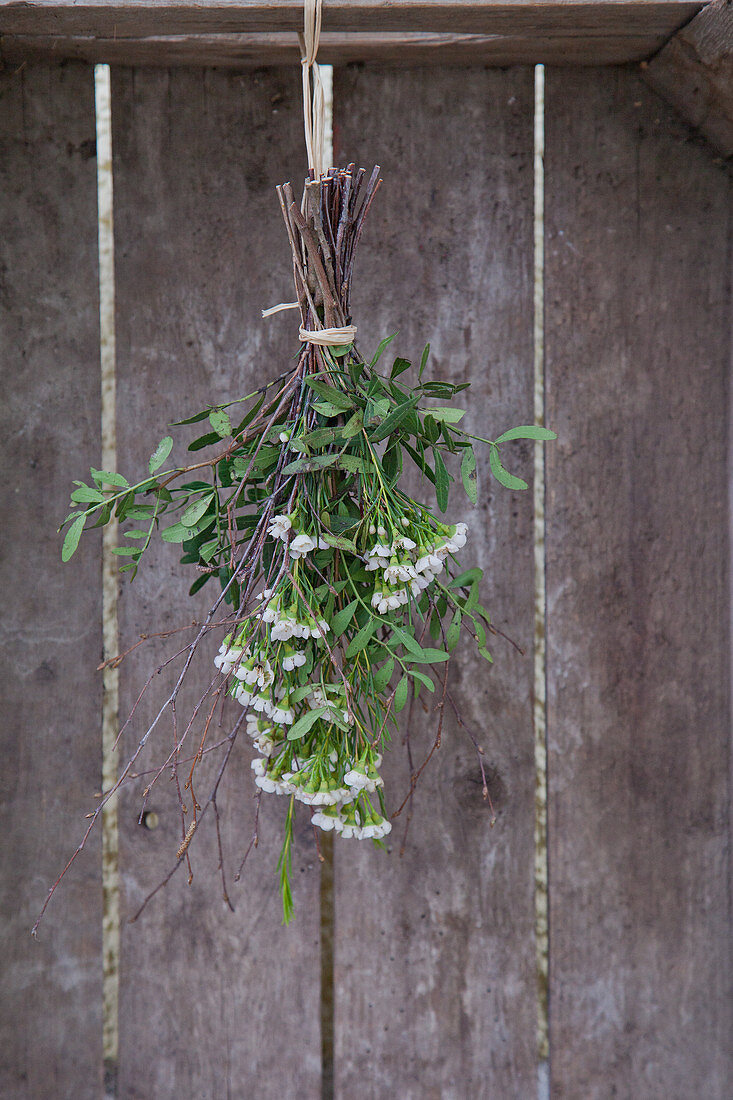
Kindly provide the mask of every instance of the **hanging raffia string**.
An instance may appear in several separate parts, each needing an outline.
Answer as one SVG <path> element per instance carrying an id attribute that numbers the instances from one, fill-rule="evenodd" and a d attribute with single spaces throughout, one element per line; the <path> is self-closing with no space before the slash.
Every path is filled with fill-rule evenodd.
<path id="1" fill-rule="evenodd" d="M 303 87 L 304 131 L 309 166 L 313 171 L 316 179 L 320 178 L 325 169 L 324 158 L 325 105 L 323 85 L 319 66 L 316 60 L 320 35 L 322 16 L 322 0 L 304 0 L 304 34 L 298 36 L 300 44 Z"/>
<path id="2" fill-rule="evenodd" d="M 322 0 L 304 0 L 304 33 L 298 35 L 300 43 L 303 91 L 304 134 L 309 166 L 315 179 L 319 180 L 327 169 L 324 163 L 325 137 L 325 100 L 323 84 L 317 58 L 322 18 Z M 358 329 L 353 325 L 323 328 L 316 316 L 317 329 L 309 329 L 301 325 L 298 336 L 301 341 L 325 347 L 338 347 L 353 343 Z M 262 311 L 263 319 L 286 310 L 299 308 L 299 302 L 279 304 Z"/>

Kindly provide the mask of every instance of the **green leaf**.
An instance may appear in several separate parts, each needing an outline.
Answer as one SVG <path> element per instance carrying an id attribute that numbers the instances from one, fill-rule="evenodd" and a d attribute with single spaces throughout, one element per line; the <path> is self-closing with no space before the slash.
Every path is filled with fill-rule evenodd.
<path id="1" fill-rule="evenodd" d="M 525 481 L 509 473 L 503 466 L 500 460 L 497 447 L 492 445 L 489 451 L 490 467 L 495 478 L 505 487 L 512 490 L 525 490 L 529 487 Z"/>
<path id="2" fill-rule="evenodd" d="M 350 473 L 373 473 L 375 469 L 373 464 L 355 455 L 348 453 L 343 453 L 338 456 L 338 461 L 334 464 L 336 468 L 343 469 Z"/>
<path id="3" fill-rule="evenodd" d="M 65 562 L 69 560 L 77 548 L 86 519 L 86 513 L 76 518 L 67 531 L 62 547 L 62 561 Z"/>
<path id="4" fill-rule="evenodd" d="M 161 467 L 171 452 L 173 445 L 173 440 L 171 436 L 166 436 L 161 440 L 149 459 L 149 472 L 151 475 Z"/>
<path id="5" fill-rule="evenodd" d="M 411 362 L 398 356 L 394 361 L 391 371 L 390 376 L 392 379 L 396 378 L 401 374 L 408 370 L 411 366 Z"/>
<path id="6" fill-rule="evenodd" d="M 307 376 L 305 381 L 319 396 L 332 405 L 338 408 L 342 411 L 346 411 L 352 409 L 354 405 L 352 398 L 342 391 L 330 385 L 311 376 Z"/>
<path id="7" fill-rule="evenodd" d="M 193 424 L 207 419 L 209 412 L 209 408 L 196 413 L 182 420 L 172 422 L 174 426 L 179 426 Z"/>
<path id="8" fill-rule="evenodd" d="M 129 488 L 129 482 L 121 475 L 114 472 L 97 470 L 91 467 L 90 471 L 93 478 L 98 485 L 105 484 L 121 488 Z"/>
<path id="9" fill-rule="evenodd" d="M 476 458 L 472 446 L 468 446 L 464 451 L 461 463 L 461 476 L 465 492 L 471 503 L 475 505 L 477 501 Z"/>
<path id="10" fill-rule="evenodd" d="M 421 380 L 430 352 L 430 344 L 428 343 L 425 347 L 422 353 L 418 376 Z"/>
<path id="11" fill-rule="evenodd" d="M 75 503 L 103 503 L 105 499 L 105 495 L 98 490 L 87 486 L 83 486 L 71 492 L 71 501 Z"/>
<path id="12" fill-rule="evenodd" d="M 490 653 L 486 648 L 482 646 L 478 651 L 481 656 L 490 663 L 493 663 L 493 658 Z"/>
<path id="13" fill-rule="evenodd" d="M 351 641 L 345 652 L 345 657 L 350 658 L 354 656 L 368 645 L 368 644 L 379 625 L 379 619 L 370 618 L 367 622 L 358 632 Z"/>
<path id="14" fill-rule="evenodd" d="M 358 597 L 333 616 L 330 626 L 334 638 L 340 637 L 348 626 L 354 614 L 359 603 Z"/>
<path id="15" fill-rule="evenodd" d="M 406 660 L 416 663 L 437 663 L 449 660 L 449 654 L 441 650 L 430 648 L 423 648 L 419 656 L 415 655 L 406 656 Z"/>
<path id="16" fill-rule="evenodd" d="M 435 466 L 435 477 L 436 499 L 441 512 L 445 513 L 448 505 L 450 480 L 444 463 L 439 451 L 434 450 Z"/>
<path id="17" fill-rule="evenodd" d="M 558 437 L 554 432 L 544 427 L 537 425 L 525 425 L 510 429 L 498 437 L 494 442 L 497 444 L 516 439 L 528 439 L 544 441 L 554 440 Z"/>
<path id="18" fill-rule="evenodd" d="M 300 473 L 315 472 L 321 469 L 334 465 L 340 457 L 338 453 L 334 454 L 322 455 L 298 459 L 288 464 L 281 472 L 285 475 Z"/>
<path id="19" fill-rule="evenodd" d="M 344 426 L 340 433 L 344 439 L 348 439 L 358 434 L 362 430 L 363 422 L 363 410 L 357 410 L 349 419 Z"/>
<path id="20" fill-rule="evenodd" d="M 332 418 L 343 414 L 344 410 L 329 402 L 323 401 L 318 401 L 313 404 L 313 409 L 321 415 L 327 418 Z"/>
<path id="21" fill-rule="evenodd" d="M 210 432 L 198 438 L 188 445 L 188 452 L 194 452 L 221 441 L 217 432 Z"/>
<path id="22" fill-rule="evenodd" d="M 373 683 L 375 692 L 380 693 L 384 691 L 391 678 L 395 664 L 394 659 L 390 657 L 374 674 L 373 679 Z"/>
<path id="23" fill-rule="evenodd" d="M 220 544 L 219 536 L 218 536 L 199 546 L 199 555 L 202 560 L 208 563 L 219 548 Z"/>
<path id="24" fill-rule="evenodd" d="M 423 410 L 423 411 L 430 414 L 435 420 L 450 423 L 458 423 L 465 414 L 465 410 L 449 407 L 430 407 Z"/>
<path id="25" fill-rule="evenodd" d="M 130 546 L 124 546 L 120 547 L 112 548 L 112 553 L 119 556 L 132 556 L 139 557 L 142 551 L 140 547 Z"/>
<path id="26" fill-rule="evenodd" d="M 403 675 L 398 684 L 395 690 L 394 699 L 394 710 L 398 713 L 403 709 L 407 701 L 409 685 L 409 681 L 407 675 Z"/>
<path id="27" fill-rule="evenodd" d="M 330 354 L 337 358 L 341 358 L 347 355 L 353 346 L 353 342 L 345 345 L 330 346 L 329 349 Z"/>
<path id="28" fill-rule="evenodd" d="M 358 554 L 357 548 L 352 541 L 342 536 L 336 536 L 324 531 L 321 536 L 330 546 L 348 551 L 354 555 Z"/>
<path id="29" fill-rule="evenodd" d="M 412 669 L 409 670 L 409 674 L 421 683 L 433 694 L 435 690 L 435 685 L 432 679 L 426 675 L 416 670 Z"/>
<path id="30" fill-rule="evenodd" d="M 392 628 L 392 635 L 409 651 L 418 655 L 422 653 L 422 649 L 415 639 L 404 629 L 395 625 Z"/>
<path id="31" fill-rule="evenodd" d="M 379 345 L 370 363 L 371 368 L 375 367 L 384 351 L 390 343 L 394 340 L 398 333 L 395 333 L 390 336 L 382 340 Z"/>
<path id="32" fill-rule="evenodd" d="M 466 571 L 451 579 L 449 586 L 450 588 L 466 587 L 475 583 L 483 578 L 483 571 L 478 566 Z"/>
<path id="33" fill-rule="evenodd" d="M 142 530 L 136 529 L 125 532 L 125 537 L 140 540 L 147 538 L 148 532 L 147 530 Z"/>
<path id="34" fill-rule="evenodd" d="M 291 741 L 300 739 L 308 733 L 318 719 L 322 717 L 327 711 L 329 707 L 319 707 L 308 712 L 300 717 L 289 730 L 287 739 Z"/>
<path id="35" fill-rule="evenodd" d="M 214 430 L 221 439 L 226 438 L 232 434 L 232 426 L 230 418 L 227 412 L 222 409 L 215 409 L 210 412 L 208 419 L 211 425 Z"/>
<path id="36" fill-rule="evenodd" d="M 405 419 L 416 405 L 417 401 L 417 396 L 413 396 L 392 410 L 373 431 L 369 433 L 372 442 L 378 442 L 392 433 Z"/>
<path id="37" fill-rule="evenodd" d="M 187 595 L 191 596 L 195 595 L 211 578 L 212 574 L 207 573 L 197 578 L 190 587 Z"/>
<path id="38" fill-rule="evenodd" d="M 207 511 L 213 499 L 214 494 L 210 493 L 206 495 L 190 504 L 181 515 L 180 522 L 185 528 L 191 528 L 197 524 Z"/>
<path id="39" fill-rule="evenodd" d="M 191 532 L 189 528 L 180 523 L 175 523 L 161 531 L 161 540 L 172 543 L 180 543 L 191 536 Z"/>
<path id="40" fill-rule="evenodd" d="M 449 652 L 455 649 L 460 637 L 462 614 L 461 610 L 456 610 L 451 622 L 446 633 L 446 646 Z"/>

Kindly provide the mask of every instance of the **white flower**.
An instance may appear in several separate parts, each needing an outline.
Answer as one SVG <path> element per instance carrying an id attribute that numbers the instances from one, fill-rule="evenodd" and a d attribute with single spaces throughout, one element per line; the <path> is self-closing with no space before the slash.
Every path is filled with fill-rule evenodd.
<path id="1" fill-rule="evenodd" d="M 288 708 L 284 708 L 279 705 L 277 705 L 271 709 L 270 714 L 274 722 L 286 725 L 291 725 L 294 721 L 294 715 L 292 709 Z"/>
<path id="2" fill-rule="evenodd" d="M 336 824 L 336 817 L 317 811 L 311 818 L 311 823 L 325 831 L 330 831 L 334 829 Z"/>
<path id="3" fill-rule="evenodd" d="M 410 563 L 404 562 L 391 564 L 384 570 L 384 578 L 389 584 L 393 584 L 410 580 L 416 576 L 416 568 Z"/>
<path id="4" fill-rule="evenodd" d="M 279 441 L 283 443 L 288 443 L 291 435 L 287 432 L 284 431 L 279 434 Z"/>
<path id="5" fill-rule="evenodd" d="M 272 640 L 279 640 L 286 641 L 293 637 L 300 626 L 294 618 L 281 618 L 272 626 L 271 633 Z"/>
<path id="6" fill-rule="evenodd" d="M 307 659 L 305 654 L 298 652 L 294 652 L 284 657 L 282 661 L 282 666 L 285 671 L 292 671 L 297 667 L 304 665 Z"/>
<path id="7" fill-rule="evenodd" d="M 321 619 L 317 624 L 310 628 L 310 633 L 311 637 L 316 638 L 321 637 L 321 631 L 324 634 L 330 631 L 330 626 L 325 620 Z"/>
<path id="8" fill-rule="evenodd" d="M 269 737 L 263 734 L 254 740 L 254 745 L 263 756 L 268 758 L 273 754 L 275 747 L 275 742 Z"/>
<path id="9" fill-rule="evenodd" d="M 228 647 L 225 641 L 220 647 L 218 655 L 214 659 L 215 666 L 221 671 L 222 675 L 228 675 L 231 671 L 236 662 L 240 659 L 244 651 L 242 647 L 234 646 Z"/>
<path id="10" fill-rule="evenodd" d="M 245 688 L 240 682 L 233 693 L 235 699 L 243 706 L 249 706 L 255 697 L 248 691 Z"/>
<path id="11" fill-rule="evenodd" d="M 263 776 L 267 769 L 268 761 L 260 757 L 252 759 L 250 767 L 256 776 Z"/>
<path id="12" fill-rule="evenodd" d="M 322 537 L 319 537 L 318 542 L 318 549 L 327 549 L 331 546 L 326 539 Z"/>
<path id="13" fill-rule="evenodd" d="M 268 528 L 268 534 L 273 537 L 285 540 L 287 533 L 292 527 L 292 523 L 290 519 L 287 515 L 279 515 L 274 516 Z"/>
<path id="14" fill-rule="evenodd" d="M 410 538 L 406 536 L 401 536 L 394 540 L 392 547 L 392 554 L 396 554 L 401 550 L 412 550 L 416 548 L 416 543 Z"/>
<path id="15" fill-rule="evenodd" d="M 294 538 L 289 546 L 289 551 L 291 558 L 296 559 L 304 556 L 317 547 L 317 543 L 307 534 L 301 533 Z"/>

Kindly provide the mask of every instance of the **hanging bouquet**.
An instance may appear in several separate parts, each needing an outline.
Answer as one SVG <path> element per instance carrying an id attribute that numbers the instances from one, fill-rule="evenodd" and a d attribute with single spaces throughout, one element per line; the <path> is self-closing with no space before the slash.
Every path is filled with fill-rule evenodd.
<path id="1" fill-rule="evenodd" d="M 411 362 L 398 357 L 386 368 L 387 337 L 368 363 L 357 349 L 349 302 L 355 255 L 367 214 L 381 180 L 351 166 L 306 181 L 302 202 L 297 205 L 289 183 L 277 189 L 292 253 L 301 342 L 295 365 L 248 396 L 206 409 L 177 423 L 207 422 L 208 430 L 188 447 L 192 451 L 214 446 L 213 458 L 163 470 L 174 443 L 167 435 L 152 454 L 147 476 L 133 485 L 116 472 L 91 470 L 91 484 L 76 482 L 62 553 L 65 562 L 74 554 L 83 530 L 116 520 L 125 525 L 125 543 L 116 550 L 132 578 L 154 535 L 180 547 L 196 574 L 190 595 L 214 580 L 220 591 L 190 644 L 181 651 L 183 666 L 169 695 L 105 798 L 126 781 L 166 710 L 174 714 L 174 745 L 155 775 L 168 771 L 177 781 L 182 837 L 173 871 L 183 862 L 197 827 L 211 805 L 218 825 L 217 790 L 241 731 L 254 749 L 252 769 L 258 790 L 289 801 L 279 866 L 285 921 L 293 911 L 288 875 L 296 804 L 304 804 L 315 829 L 379 844 L 390 831 L 391 792 L 385 791 L 379 767 L 409 696 L 425 692 L 446 699 L 448 660 L 466 631 L 489 662 L 490 614 L 479 601 L 480 568 L 463 569 L 458 559 L 468 536 L 465 522 L 444 522 L 452 483 L 458 475 L 469 502 L 477 503 L 475 443 L 488 445 L 491 472 L 509 490 L 527 487 L 502 464 L 502 446 L 515 439 L 550 440 L 555 434 L 539 426 L 516 427 L 489 441 L 459 427 L 465 411 L 450 402 L 469 385 L 426 380 L 429 345 L 422 354 L 413 386 L 404 384 Z M 175 720 L 175 701 L 202 639 L 216 631 L 220 645 L 212 675 L 186 724 Z M 216 706 L 229 697 L 240 705 L 225 738 L 218 743 L 222 758 L 210 795 L 201 806 L 194 792 L 195 768 L 207 751 Z M 400 487 L 405 462 L 415 463 L 436 504 L 420 503 Z M 177 772 L 188 741 L 196 745 L 190 772 L 182 786 Z M 436 739 L 429 756 L 440 743 L 441 705 Z M 144 791 L 143 810 L 154 781 Z"/>

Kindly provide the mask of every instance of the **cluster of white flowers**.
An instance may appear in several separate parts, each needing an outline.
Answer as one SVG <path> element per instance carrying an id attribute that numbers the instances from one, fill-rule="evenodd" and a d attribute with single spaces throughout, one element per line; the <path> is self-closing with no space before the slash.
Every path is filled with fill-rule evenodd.
<path id="1" fill-rule="evenodd" d="M 305 621 L 297 619 L 297 613 L 295 608 L 282 609 L 280 598 L 276 596 L 273 599 L 273 590 L 265 589 L 255 598 L 264 604 L 263 608 L 256 612 L 256 617 L 271 625 L 270 637 L 274 641 L 287 641 L 292 638 L 322 638 L 331 628 L 325 619 L 316 620 L 310 616 Z M 296 660 L 293 667 L 302 664 L 305 660 Z"/>
<path id="2" fill-rule="evenodd" d="M 292 751 L 284 751 L 273 761 L 279 732 L 260 717 L 247 716 L 247 731 L 262 754 L 250 763 L 257 786 L 267 793 L 292 796 L 302 803 L 316 809 L 310 821 L 316 826 L 327 831 L 334 830 L 346 838 L 377 839 L 391 832 L 391 823 L 376 812 L 366 796 L 384 785 L 377 770 L 382 760 L 378 753 L 370 760 L 362 759 L 349 768 L 342 780 L 338 778 L 339 755 L 333 750 L 326 763 L 315 756 L 296 757 Z"/>
<path id="3" fill-rule="evenodd" d="M 326 807 L 316 812 L 311 819 L 312 823 L 325 831 L 334 830 L 345 839 L 379 839 L 389 834 L 392 827 L 390 822 L 379 814 L 370 806 L 355 806 L 350 804 L 339 809 L 335 807 Z"/>
<path id="4" fill-rule="evenodd" d="M 329 545 L 322 537 L 315 539 L 303 532 L 290 535 L 295 530 L 290 516 L 282 514 L 274 516 L 268 528 L 269 535 L 286 543 L 290 557 L 295 560 L 299 559 L 316 549 L 327 549 Z"/>
<path id="5" fill-rule="evenodd" d="M 420 545 L 406 535 L 396 537 L 390 545 L 383 541 L 377 542 L 366 554 L 366 571 L 375 571 L 379 569 L 383 570 L 383 583 L 381 587 L 376 587 L 370 604 L 381 614 L 397 609 L 407 603 L 411 595 L 416 598 L 438 575 L 444 568 L 445 557 L 461 549 L 466 544 L 467 526 L 464 522 L 451 527 L 444 527 L 438 538 L 427 544 L 423 541 Z M 376 533 L 383 540 L 388 534 L 381 526 Z"/>

